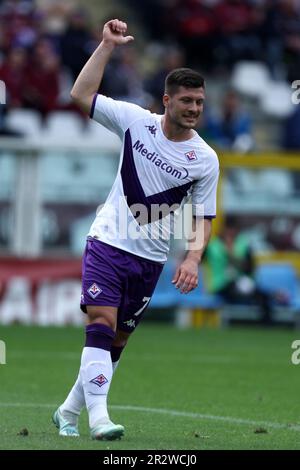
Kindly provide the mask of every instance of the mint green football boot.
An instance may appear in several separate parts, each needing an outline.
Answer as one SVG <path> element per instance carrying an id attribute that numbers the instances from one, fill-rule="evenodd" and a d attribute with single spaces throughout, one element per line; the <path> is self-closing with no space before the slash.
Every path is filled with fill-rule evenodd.
<path id="1" fill-rule="evenodd" d="M 60 436 L 71 437 L 79 437 L 80 435 L 77 426 L 72 424 L 65 419 L 60 411 L 59 407 L 54 413 L 52 417 L 52 420 L 55 425 L 59 430 L 59 434 Z"/>
<path id="2" fill-rule="evenodd" d="M 110 421 L 108 421 L 103 423 L 99 423 L 98 425 L 91 429 L 91 435 L 92 439 L 97 440 L 112 440 L 121 439 L 121 438 L 124 434 L 124 428 L 123 426 L 119 424 L 115 424 Z"/>

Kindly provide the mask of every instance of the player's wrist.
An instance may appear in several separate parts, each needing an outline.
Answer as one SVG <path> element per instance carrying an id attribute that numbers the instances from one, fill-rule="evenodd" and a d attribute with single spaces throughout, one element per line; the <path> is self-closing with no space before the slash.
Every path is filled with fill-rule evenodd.
<path id="1" fill-rule="evenodd" d="M 113 41 L 112 40 L 103 38 L 100 44 L 101 49 L 107 50 L 107 52 L 112 52 L 114 49 L 116 45 L 117 44 Z"/>
<path id="2" fill-rule="evenodd" d="M 201 252 L 194 250 L 190 250 L 187 254 L 185 259 L 189 261 L 196 263 L 194 264 L 199 264 L 201 261 L 202 256 L 202 252 Z"/>

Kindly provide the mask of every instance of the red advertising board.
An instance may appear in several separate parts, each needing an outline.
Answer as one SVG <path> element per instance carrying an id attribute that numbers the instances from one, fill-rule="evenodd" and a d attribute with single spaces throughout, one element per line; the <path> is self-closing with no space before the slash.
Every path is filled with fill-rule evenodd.
<path id="1" fill-rule="evenodd" d="M 79 308 L 81 288 L 81 260 L 72 258 L 47 259 L 43 258 L 37 259 L 5 258 L 0 258 L 0 324 L 9 324 L 13 323 L 47 325 L 60 325 L 71 324 L 78 325 L 83 323 L 84 317 Z"/>

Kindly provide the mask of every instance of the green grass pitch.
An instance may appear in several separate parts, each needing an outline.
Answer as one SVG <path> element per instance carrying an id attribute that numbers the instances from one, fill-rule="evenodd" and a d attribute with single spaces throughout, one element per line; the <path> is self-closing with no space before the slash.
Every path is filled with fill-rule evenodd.
<path id="1" fill-rule="evenodd" d="M 300 338 L 300 332 L 286 329 L 232 328 L 225 330 L 209 329 L 180 331 L 167 324 L 144 323 L 133 335 L 113 379 L 109 401 L 111 419 L 126 426 L 123 440 L 111 442 L 95 442 L 90 439 L 86 411 L 82 413 L 80 420 L 80 438 L 60 438 L 51 420 L 52 413 L 63 400 L 76 378 L 84 336 L 83 328 L 0 327 L 0 337 L 6 344 L 7 364 L 0 367 L 0 449 L 101 449 L 105 450 L 124 449 L 168 450 L 235 449 L 300 449 L 300 366 L 291 364 L 291 342 Z"/>

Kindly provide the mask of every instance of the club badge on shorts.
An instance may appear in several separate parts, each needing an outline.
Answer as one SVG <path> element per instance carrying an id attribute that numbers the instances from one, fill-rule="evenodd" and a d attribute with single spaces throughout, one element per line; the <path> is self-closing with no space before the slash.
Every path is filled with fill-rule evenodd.
<path id="1" fill-rule="evenodd" d="M 102 292 L 102 289 L 95 283 L 93 283 L 87 290 L 91 297 L 94 299 Z"/>

